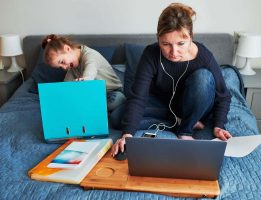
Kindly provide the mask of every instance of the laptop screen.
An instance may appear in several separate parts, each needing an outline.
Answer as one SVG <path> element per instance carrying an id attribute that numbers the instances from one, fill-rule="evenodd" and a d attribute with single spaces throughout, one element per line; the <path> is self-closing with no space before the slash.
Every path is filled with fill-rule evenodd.
<path id="1" fill-rule="evenodd" d="M 226 142 L 201 140 L 188 140 L 149 138 L 126 138 L 126 152 L 127 154 L 129 171 L 130 175 L 139 176 L 174 178 L 196 179 L 207 180 L 217 180 L 218 178 L 223 159 L 226 146 Z"/>
<path id="2" fill-rule="evenodd" d="M 89 81 L 65 82 L 38 84 L 39 92 L 40 104 L 44 137 L 47 141 L 63 139 L 67 138 L 90 137 L 108 136 L 107 104 L 106 103 L 106 88 L 105 81 L 101 80 L 93 80 Z"/>

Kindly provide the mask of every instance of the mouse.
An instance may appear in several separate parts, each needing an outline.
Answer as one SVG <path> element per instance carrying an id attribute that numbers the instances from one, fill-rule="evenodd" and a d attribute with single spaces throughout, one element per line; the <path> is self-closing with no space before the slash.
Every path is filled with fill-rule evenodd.
<path id="1" fill-rule="evenodd" d="M 126 146 L 124 144 L 124 150 L 126 151 L 123 152 L 122 152 L 119 150 L 118 152 L 114 157 L 115 160 L 122 161 L 127 159 L 126 150 Z"/>

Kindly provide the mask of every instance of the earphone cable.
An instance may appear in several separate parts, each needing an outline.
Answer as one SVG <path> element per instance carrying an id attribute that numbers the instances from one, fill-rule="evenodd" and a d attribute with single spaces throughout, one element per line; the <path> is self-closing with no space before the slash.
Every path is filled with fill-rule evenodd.
<path id="1" fill-rule="evenodd" d="M 168 126 L 162 122 L 158 124 L 153 124 L 147 129 L 151 129 L 154 126 L 156 126 L 156 132 L 165 130 L 165 128 L 169 128 L 170 129 L 176 126 L 178 119 L 176 115 L 172 109 L 171 106 L 171 104 L 175 95 L 176 91 L 176 89 L 180 80 L 184 75 L 187 71 L 189 65 L 189 61 L 188 59 L 186 67 L 184 71 L 178 79 L 176 84 L 175 86 L 175 81 L 173 77 L 166 71 L 164 66 L 162 62 L 161 55 L 161 50 L 160 53 L 160 63 L 163 70 L 172 80 L 172 86 L 173 92 L 168 106 L 169 106 L 170 111 L 173 115 L 175 119 L 174 125 Z M 161 128 L 162 126 L 162 130 Z"/>

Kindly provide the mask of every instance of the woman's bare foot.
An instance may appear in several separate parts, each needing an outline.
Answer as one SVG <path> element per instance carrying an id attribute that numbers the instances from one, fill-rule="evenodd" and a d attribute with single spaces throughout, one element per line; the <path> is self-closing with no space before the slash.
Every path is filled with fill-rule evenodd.
<path id="1" fill-rule="evenodd" d="M 182 135 L 177 137 L 180 139 L 187 140 L 193 140 L 195 139 L 191 136 Z"/>
<path id="2" fill-rule="evenodd" d="M 193 127 L 193 129 L 203 129 L 205 126 L 202 122 L 198 121 Z"/>

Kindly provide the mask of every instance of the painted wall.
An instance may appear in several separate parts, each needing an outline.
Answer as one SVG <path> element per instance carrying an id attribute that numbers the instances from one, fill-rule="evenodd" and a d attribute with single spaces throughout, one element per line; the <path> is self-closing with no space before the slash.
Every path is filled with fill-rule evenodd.
<path id="1" fill-rule="evenodd" d="M 93 34 L 133 33 L 156 33 L 157 20 L 162 10 L 174 1 L 166 0 L 74 0 L 0 0 L 0 34 L 11 33 L 17 33 L 24 37 L 25 35 L 38 34 L 62 33 Z M 243 31 L 261 33 L 261 25 L 260 21 L 261 17 L 261 0 L 183 0 L 179 1 L 188 4 L 198 13 L 194 25 L 194 32 L 225 32 L 233 34 L 236 31 Z"/>

